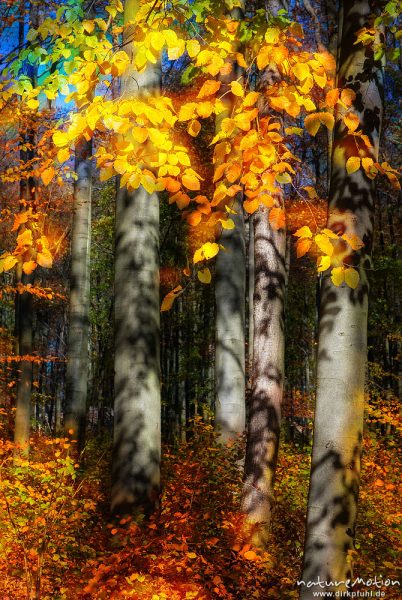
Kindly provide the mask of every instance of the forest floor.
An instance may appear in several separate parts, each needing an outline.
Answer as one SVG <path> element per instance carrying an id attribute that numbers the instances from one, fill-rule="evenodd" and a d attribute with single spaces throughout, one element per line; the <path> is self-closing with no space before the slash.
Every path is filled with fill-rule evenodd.
<path id="1" fill-rule="evenodd" d="M 219 446 L 210 426 L 197 424 L 190 441 L 175 448 L 165 448 L 162 471 L 163 491 L 160 511 L 148 521 L 131 522 L 126 519 L 111 524 L 108 512 L 109 481 L 108 448 L 94 440 L 88 443 L 83 463 L 75 463 L 69 442 L 65 439 L 35 437 L 29 460 L 12 467 L 10 443 L 2 442 L 0 457 L 0 595 L 3 600 L 42 599 L 63 600 L 136 598 L 145 600 L 214 599 L 223 598 L 237 600 L 298 598 L 296 582 L 300 576 L 310 461 L 310 449 L 285 441 L 281 445 L 277 472 L 276 501 L 269 544 L 265 554 L 251 547 L 244 536 L 244 527 L 239 511 L 241 480 L 238 464 L 243 450 L 240 442 L 229 448 Z M 398 525 L 402 514 L 397 486 L 401 463 L 396 441 L 367 432 L 365 438 L 356 548 L 351 554 L 354 578 L 401 579 L 397 572 L 398 542 Z M 400 589 L 390 585 L 386 590 L 385 600 L 400 599 Z"/>

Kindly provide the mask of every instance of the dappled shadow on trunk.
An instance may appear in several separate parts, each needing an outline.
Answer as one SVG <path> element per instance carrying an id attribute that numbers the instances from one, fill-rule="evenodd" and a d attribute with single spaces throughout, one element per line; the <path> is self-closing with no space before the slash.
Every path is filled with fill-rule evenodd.
<path id="1" fill-rule="evenodd" d="M 311 489 L 309 501 L 310 508 L 307 527 L 310 532 L 306 542 L 306 557 L 301 585 L 302 597 L 305 597 L 307 583 L 312 582 L 310 594 L 320 589 L 319 582 L 328 582 L 325 588 L 344 589 L 346 579 L 352 579 L 352 553 L 354 549 L 355 524 L 360 476 L 360 460 L 362 436 L 360 433 L 349 459 L 345 463 L 345 455 L 331 446 L 331 441 L 326 444 L 327 448 L 317 462 L 313 463 L 311 471 Z M 347 569 L 345 570 L 342 557 L 349 556 Z M 333 558 L 337 556 L 338 564 Z"/>
<path id="2" fill-rule="evenodd" d="M 132 194 L 122 189 L 117 201 L 116 230 L 115 315 L 115 385 L 112 511 L 116 514 L 129 514 L 136 511 L 150 513 L 157 504 L 159 485 L 160 435 L 159 327 L 159 290 L 158 273 L 159 211 L 158 198 L 148 194 L 142 188 Z"/>
<path id="3" fill-rule="evenodd" d="M 216 388 L 216 427 L 221 433 L 221 440 L 225 441 L 243 433 L 245 426 L 245 280 L 245 243 L 243 210 L 239 199 L 236 199 L 234 207 L 238 214 L 232 216 L 236 226 L 234 230 L 223 230 L 220 240 L 225 249 L 218 254 L 216 265 L 215 292 L 216 306 L 216 361 L 215 366 Z"/>
<path id="4" fill-rule="evenodd" d="M 268 221 L 267 209 L 261 209 L 254 215 L 255 251 L 254 333 L 253 365 L 252 372 L 252 389 L 249 404 L 249 422 L 246 453 L 245 474 L 242 508 L 249 522 L 261 522 L 267 524 L 261 530 L 254 542 L 260 545 L 264 545 L 269 528 L 272 505 L 272 498 L 275 469 L 278 451 L 284 376 L 283 356 L 284 348 L 284 300 L 286 279 L 285 268 L 285 231 L 273 231 Z"/>
<path id="5" fill-rule="evenodd" d="M 373 165 L 378 159 L 379 136 L 382 114 L 383 77 L 380 61 L 375 60 L 373 46 L 356 44 L 356 34 L 363 27 L 368 25 L 371 7 L 366 0 L 355 2 L 343 2 L 342 34 L 338 67 L 338 87 L 352 89 L 356 95 L 350 111 L 342 107 L 337 107 L 330 181 L 328 229 L 347 237 L 336 243 L 331 259 L 333 267 L 355 267 L 359 272 L 360 280 L 355 290 L 343 283 L 335 288 L 327 272 L 323 277 L 320 296 L 320 319 L 317 370 L 317 392 L 311 477 L 308 507 L 303 579 L 306 585 L 301 588 L 301 600 L 311 600 L 317 590 L 317 579 L 330 582 L 322 586 L 329 598 L 346 589 L 346 581 L 352 574 L 353 544 L 357 508 L 364 407 L 364 387 L 367 350 L 367 325 L 368 283 L 366 269 L 370 268 L 375 194 L 375 181 L 361 168 L 348 174 L 347 161 L 352 157 L 365 158 Z M 360 238 L 365 245 L 360 251 L 353 251 L 347 239 Z M 355 116 L 353 125 L 349 114 L 345 122 L 344 117 L 349 111 Z"/>

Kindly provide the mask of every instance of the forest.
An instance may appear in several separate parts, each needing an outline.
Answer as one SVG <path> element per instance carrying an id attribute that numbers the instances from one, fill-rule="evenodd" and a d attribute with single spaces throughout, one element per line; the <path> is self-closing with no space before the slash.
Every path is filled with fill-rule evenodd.
<path id="1" fill-rule="evenodd" d="M 126 598 L 149 600 L 226 600 L 344 598 L 400 599 L 400 468 L 402 337 L 400 332 L 401 312 L 400 100 L 401 76 L 401 0 L 0 0 L 0 596 L 2 600 L 104 600 Z"/>

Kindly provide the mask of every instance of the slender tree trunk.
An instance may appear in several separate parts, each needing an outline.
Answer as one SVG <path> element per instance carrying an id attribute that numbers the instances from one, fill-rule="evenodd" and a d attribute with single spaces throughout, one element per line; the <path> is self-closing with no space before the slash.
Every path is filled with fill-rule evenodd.
<path id="1" fill-rule="evenodd" d="M 348 0 L 343 3 L 342 33 L 338 69 L 338 85 L 351 87 L 357 94 L 354 111 L 359 115 L 362 132 L 368 135 L 373 146 L 370 150 L 348 133 L 342 121 L 342 109 L 336 116 L 330 187 L 328 227 L 337 232 L 356 233 L 366 244 L 361 254 L 347 257 L 346 261 L 359 265 L 360 283 L 355 291 L 344 285 L 335 289 L 327 274 L 323 279 L 320 303 L 320 325 L 319 332 L 316 409 L 303 576 L 303 582 L 332 581 L 344 582 L 353 575 L 348 551 L 353 550 L 359 485 L 364 403 L 364 387 L 367 344 L 367 307 L 368 285 L 365 269 L 370 263 L 375 184 L 360 170 L 348 175 L 345 167 L 346 159 L 359 153 L 377 160 L 382 111 L 383 74 L 380 62 L 375 62 L 371 46 L 354 45 L 357 31 L 367 24 L 371 9 L 368 0 L 352 1 Z M 302 600 L 312 600 L 318 586 L 301 585 Z M 335 591 L 345 590 L 345 582 L 338 585 L 329 582 L 325 587 L 335 597 Z"/>
<path id="2" fill-rule="evenodd" d="M 20 360 L 19 367 L 19 376 L 17 385 L 14 439 L 16 446 L 22 448 L 25 454 L 29 454 L 30 419 L 31 415 L 32 371 L 32 360 L 29 358 Z M 23 357 L 31 357 L 33 352 L 33 295 L 24 291 L 22 294 L 16 293 L 15 314 L 16 352 Z M 21 179 L 20 188 L 21 197 L 29 202 L 34 203 L 36 195 L 36 185 L 32 175 L 26 181 Z M 20 152 L 20 156 L 23 163 L 32 160 L 34 156 L 35 136 L 34 130 L 30 129 L 26 134 L 25 142 L 29 143 L 29 150 Z M 34 276 L 24 274 L 19 266 L 16 273 L 16 282 L 24 285 L 33 284 Z M 19 29 L 19 45 L 22 49 L 24 39 L 24 24 L 25 2 L 21 1 L 19 6 L 22 14 Z M 38 7 L 31 2 L 30 7 L 30 24 L 34 27 L 38 27 Z M 36 66 L 29 63 L 24 69 L 34 87 L 36 83 Z"/>
<path id="3" fill-rule="evenodd" d="M 114 415 L 114 443 L 112 483 L 112 513 L 117 514 L 129 514 L 137 511 L 149 514 L 157 505 L 160 479 L 160 447 L 161 443 L 159 337 L 160 323 L 159 300 L 159 205 L 157 193 L 149 194 L 141 187 L 135 191 L 120 190 L 117 198 L 116 219 L 115 308 L 115 392 Z M 151 66 L 139 75 L 132 66 L 122 79 L 122 94 L 124 98 L 136 97 L 140 89 L 142 93 L 157 94 L 160 89 L 161 73 L 160 64 Z M 139 7 L 139 0 L 126 0 L 123 20 L 126 24 L 134 19 Z M 125 50 L 132 57 L 133 27 L 126 27 L 124 32 Z"/>
<path id="4" fill-rule="evenodd" d="M 232 217 L 235 224 L 235 229 L 223 229 L 220 241 L 226 249 L 218 254 L 216 262 L 215 291 L 216 310 L 215 333 L 215 377 L 216 393 L 215 426 L 219 432 L 221 441 L 226 442 L 243 433 L 245 428 L 245 310 L 246 276 L 245 228 L 241 194 L 237 194 L 232 208 L 237 212 Z M 233 104 L 229 86 L 230 82 L 239 78 L 242 70 L 234 67 L 233 71 L 228 77 L 224 78 L 222 90 L 229 91 L 224 99 L 227 109 L 216 118 L 217 131 L 223 119 L 231 115 Z M 233 18 L 241 19 L 241 9 L 234 9 Z"/>
<path id="5" fill-rule="evenodd" d="M 243 211 L 241 203 L 238 198 L 233 207 L 237 214 L 232 216 L 235 223 L 235 228 L 231 230 L 223 230 L 221 242 L 225 249 L 218 254 L 216 265 L 215 287 L 216 309 L 216 408 L 215 424 L 220 434 L 221 441 L 226 442 L 237 435 L 242 434 L 245 428 L 245 255 L 244 222 Z"/>
<path id="6" fill-rule="evenodd" d="M 265 544 L 270 522 L 273 498 L 273 484 L 278 451 L 284 376 L 284 303 L 286 284 L 285 262 L 286 242 L 285 230 L 273 231 L 269 223 L 267 209 L 261 207 L 254 215 L 254 244 L 255 266 L 253 359 L 249 425 L 248 429 L 244 486 L 242 508 L 249 522 L 261 522 L 266 524 L 253 541 L 260 546 Z"/>
<path id="7" fill-rule="evenodd" d="M 70 431 L 72 436 L 78 440 L 80 449 L 82 449 L 85 436 L 85 429 L 89 359 L 88 349 L 90 295 L 90 264 L 92 169 L 92 142 L 83 140 L 78 143 L 76 148 L 75 169 L 77 176 L 74 191 L 74 211 L 72 229 L 71 254 L 71 274 L 69 316 L 69 331 L 67 351 L 68 360 L 66 374 L 66 398 L 64 426 L 66 431 Z"/>
<path id="8" fill-rule="evenodd" d="M 254 238 L 253 354 L 252 377 L 249 413 L 242 507 L 248 523 L 263 523 L 253 537 L 253 544 L 265 547 L 269 531 L 273 501 L 273 487 L 278 451 L 284 381 L 284 307 L 286 287 L 286 230 L 273 231 L 268 219 L 268 210 L 261 206 L 253 216 Z M 287 7 L 287 1 L 265 0 L 266 17 L 277 14 L 278 10 Z M 277 78 L 277 74 L 271 70 L 267 74 L 266 81 L 268 85 L 273 84 Z"/>

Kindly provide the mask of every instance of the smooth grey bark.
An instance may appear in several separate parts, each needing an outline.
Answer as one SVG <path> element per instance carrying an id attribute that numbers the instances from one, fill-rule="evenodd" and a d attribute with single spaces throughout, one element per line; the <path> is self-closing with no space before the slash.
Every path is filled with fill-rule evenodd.
<path id="1" fill-rule="evenodd" d="M 321 290 L 315 423 L 303 574 L 302 579 L 306 584 L 310 581 L 344 582 L 352 576 L 352 565 L 347 551 L 353 550 L 359 486 L 364 404 L 364 388 L 367 345 L 367 313 L 368 283 L 365 269 L 370 265 L 375 191 L 375 183 L 360 170 L 348 175 L 345 166 L 346 160 L 360 152 L 377 160 L 382 113 L 383 72 L 380 62 L 375 60 L 371 46 L 354 45 L 357 31 L 366 25 L 371 11 L 368 0 L 343 2 L 343 18 L 338 70 L 339 86 L 352 88 L 356 93 L 353 111 L 359 115 L 361 129 L 370 139 L 373 147 L 369 149 L 349 134 L 342 121 L 342 108 L 336 115 L 329 201 L 328 227 L 337 232 L 356 233 L 366 244 L 361 252 L 349 256 L 346 248 L 344 261 L 359 267 L 360 282 L 355 291 L 343 284 L 338 288 L 334 287 L 328 275 L 324 276 Z M 301 585 L 301 600 L 312 600 L 318 588 Z M 333 595 L 346 589 L 345 583 L 336 586 L 330 583 L 322 588 Z"/>
<path id="2" fill-rule="evenodd" d="M 286 285 L 285 257 L 286 247 L 286 235 L 284 230 L 274 231 L 268 220 L 268 210 L 264 207 L 260 207 L 253 217 L 254 229 L 254 242 L 255 282 L 253 303 L 254 307 L 254 324 L 252 384 L 247 442 L 242 509 L 249 522 L 261 523 L 265 524 L 253 541 L 259 545 L 264 545 L 269 528 L 273 499 L 273 484 L 278 450 L 284 378 L 284 305 Z"/>
<path id="3" fill-rule="evenodd" d="M 247 522 L 251 524 L 258 523 L 262 525 L 254 532 L 252 541 L 256 546 L 266 546 L 270 525 L 273 502 L 273 489 L 278 451 L 284 381 L 284 308 L 286 288 L 286 229 L 274 231 L 268 220 L 268 209 L 261 206 L 253 216 L 254 232 L 254 269 L 252 378 L 249 411 L 242 506 Z M 276 0 L 265 0 L 265 7 L 267 18 L 277 14 L 278 10 L 287 7 L 287 3 Z M 267 69 L 264 80 L 268 86 L 272 84 L 278 79 L 278 72 Z M 283 203 L 282 194 L 279 201 Z"/>
<path id="4" fill-rule="evenodd" d="M 157 505 L 159 492 L 161 431 L 159 334 L 160 326 L 159 295 L 159 201 L 156 193 L 150 194 L 142 187 L 132 192 L 122 189 L 118 193 L 116 211 L 115 314 L 115 390 L 114 413 L 114 438 L 111 509 L 114 514 L 150 513 Z M 122 95 L 124 99 L 144 94 L 156 94 L 160 91 L 161 73 L 160 64 L 152 65 L 139 75 L 131 66 L 122 78 Z M 134 20 L 139 4 L 138 0 L 125 0 L 124 23 Z M 132 27 L 126 27 L 123 38 L 125 51 L 132 57 Z"/>
<path id="5" fill-rule="evenodd" d="M 92 141 L 81 140 L 77 144 L 75 151 L 75 170 L 77 177 L 74 187 L 74 200 L 71 247 L 70 301 L 69 302 L 69 331 L 67 349 L 66 388 L 66 397 L 64 427 L 78 442 L 78 447 L 82 449 L 85 436 L 86 409 L 89 359 L 88 347 L 89 327 L 90 293 L 90 256 L 91 234 L 92 157 Z"/>
<path id="6" fill-rule="evenodd" d="M 235 224 L 235 229 L 223 229 L 220 240 L 225 249 L 218 254 L 216 261 L 215 284 L 215 301 L 216 309 L 215 332 L 215 427 L 220 435 L 220 440 L 225 443 L 244 433 L 246 416 L 245 401 L 245 313 L 246 271 L 245 228 L 242 201 L 242 194 L 238 194 L 234 200 L 232 208 L 237 212 L 231 216 Z M 243 73 L 240 68 L 234 66 L 229 76 L 222 78 L 222 90 L 227 92 L 223 100 L 227 109 L 216 118 L 216 129 L 218 130 L 223 119 L 231 114 L 233 106 L 233 98 L 229 86 L 230 82 L 239 79 Z M 241 8 L 235 8 L 231 14 L 234 19 L 241 19 L 243 14 Z"/>
<path id="7" fill-rule="evenodd" d="M 215 425 L 220 434 L 221 442 L 226 442 L 243 433 L 245 428 L 245 302 L 246 280 L 244 223 L 243 209 L 241 201 L 238 197 L 232 206 L 237 215 L 231 215 L 235 224 L 235 228 L 230 230 L 223 229 L 220 241 L 225 249 L 218 254 L 216 265 L 215 288 L 216 310 L 216 354 L 215 359 L 216 397 Z"/>

